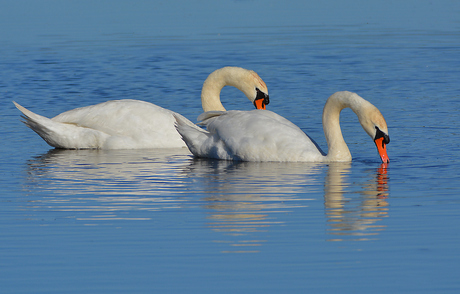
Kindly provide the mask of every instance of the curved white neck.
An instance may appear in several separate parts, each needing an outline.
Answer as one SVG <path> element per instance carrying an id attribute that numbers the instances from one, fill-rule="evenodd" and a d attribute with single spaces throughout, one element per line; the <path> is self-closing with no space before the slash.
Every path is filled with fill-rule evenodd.
<path id="1" fill-rule="evenodd" d="M 220 100 L 220 92 L 224 86 L 233 86 L 244 92 L 241 84 L 245 77 L 247 79 L 248 70 L 242 68 L 234 67 L 225 67 L 215 71 L 208 76 L 203 85 L 201 95 L 202 107 L 205 112 L 210 111 L 226 111 Z"/>
<path id="2" fill-rule="evenodd" d="M 352 157 L 347 145 L 343 137 L 340 126 L 340 112 L 345 108 L 351 108 L 359 117 L 363 107 L 365 106 L 367 101 L 360 97 L 354 93 L 344 91 L 342 92 L 338 92 L 329 97 L 324 107 L 322 121 L 323 119 L 323 128 L 328 146 L 328 152 L 325 159 L 327 161 L 351 161 Z"/>

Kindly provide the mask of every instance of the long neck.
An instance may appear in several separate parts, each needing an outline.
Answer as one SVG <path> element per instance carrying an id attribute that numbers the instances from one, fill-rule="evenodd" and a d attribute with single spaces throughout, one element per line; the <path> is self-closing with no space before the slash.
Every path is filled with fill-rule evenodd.
<path id="1" fill-rule="evenodd" d="M 236 87 L 241 90 L 242 90 L 239 83 L 243 80 L 248 71 L 244 69 L 235 67 L 225 67 L 215 71 L 208 76 L 203 85 L 201 96 L 202 106 L 204 111 L 224 111 L 226 110 L 222 104 L 220 98 L 220 93 L 223 87 L 227 85 Z"/>
<path id="2" fill-rule="evenodd" d="M 340 126 L 340 112 L 345 108 L 351 108 L 355 113 L 359 112 L 360 103 L 363 99 L 353 93 L 344 91 L 342 92 L 338 92 L 329 97 L 323 111 L 323 128 L 328 146 L 328 153 L 326 157 L 326 161 L 351 161 L 351 154 L 343 137 Z"/>

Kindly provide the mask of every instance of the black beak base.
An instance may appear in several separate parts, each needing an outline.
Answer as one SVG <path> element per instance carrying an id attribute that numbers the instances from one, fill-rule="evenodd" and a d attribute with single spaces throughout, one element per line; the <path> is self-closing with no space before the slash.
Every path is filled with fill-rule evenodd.
<path id="1" fill-rule="evenodd" d="M 262 99 L 263 99 L 263 104 L 264 106 L 269 104 L 269 95 L 261 91 L 257 88 L 256 89 L 257 95 L 254 101 L 254 105 L 256 105 L 256 101 Z"/>
<path id="2" fill-rule="evenodd" d="M 375 129 L 376 127 L 376 134 L 374 140 L 375 142 L 375 140 L 383 137 L 384 138 L 383 142 L 386 144 L 389 144 L 390 140 L 389 136 L 383 132 L 376 126 Z"/>

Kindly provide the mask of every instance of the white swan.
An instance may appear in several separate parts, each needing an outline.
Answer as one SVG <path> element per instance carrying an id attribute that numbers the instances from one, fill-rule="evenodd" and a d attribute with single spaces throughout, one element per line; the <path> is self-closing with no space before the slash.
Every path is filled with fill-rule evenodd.
<path id="1" fill-rule="evenodd" d="M 95 105 L 75 109 L 62 113 L 51 119 L 35 114 L 13 101 L 16 106 L 23 114 L 25 119 L 24 123 L 38 134 L 50 145 L 57 148 L 72 149 L 130 149 L 153 148 L 168 148 L 185 147 L 184 143 L 174 127 L 175 121 L 174 115 L 181 118 L 184 123 L 193 127 L 193 123 L 179 114 L 147 102 L 127 99 L 109 101 Z M 226 111 L 220 100 L 220 93 L 223 87 L 227 85 L 236 87 L 244 93 L 254 104 L 259 109 L 265 109 L 265 105 L 269 103 L 268 91 L 264 82 L 254 71 L 236 67 L 225 67 L 212 72 L 204 82 L 201 95 L 203 111 Z"/>
<path id="2" fill-rule="evenodd" d="M 301 129 L 286 119 L 270 111 L 261 111 L 257 110 L 249 111 L 205 112 L 198 118 L 207 127 L 207 131 L 189 127 L 180 117 L 176 117 L 178 130 L 189 149 L 195 156 L 229 160 L 254 161 L 293 161 L 320 162 L 351 161 L 351 154 L 343 138 L 339 123 L 339 117 L 342 109 L 349 107 L 356 113 L 363 128 L 374 140 L 382 161 L 386 163 L 389 159 L 386 150 L 386 146 L 389 142 L 387 125 L 379 110 L 370 103 L 354 93 L 344 91 L 333 94 L 326 102 L 323 112 L 323 127 L 327 142 L 329 153 L 326 155 L 311 138 L 306 135 Z"/>

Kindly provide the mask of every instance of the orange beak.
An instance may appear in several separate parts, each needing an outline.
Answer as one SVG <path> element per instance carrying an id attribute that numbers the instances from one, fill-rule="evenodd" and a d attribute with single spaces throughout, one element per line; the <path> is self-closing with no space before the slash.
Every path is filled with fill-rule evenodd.
<path id="1" fill-rule="evenodd" d="M 389 163 L 389 158 L 387 154 L 386 147 L 383 136 L 379 138 L 374 140 L 375 143 L 382 161 L 384 163 Z"/>
<path id="2" fill-rule="evenodd" d="M 265 104 L 264 99 L 258 99 L 254 101 L 254 104 L 257 109 L 261 109 L 265 110 L 266 109 L 266 105 Z"/>

